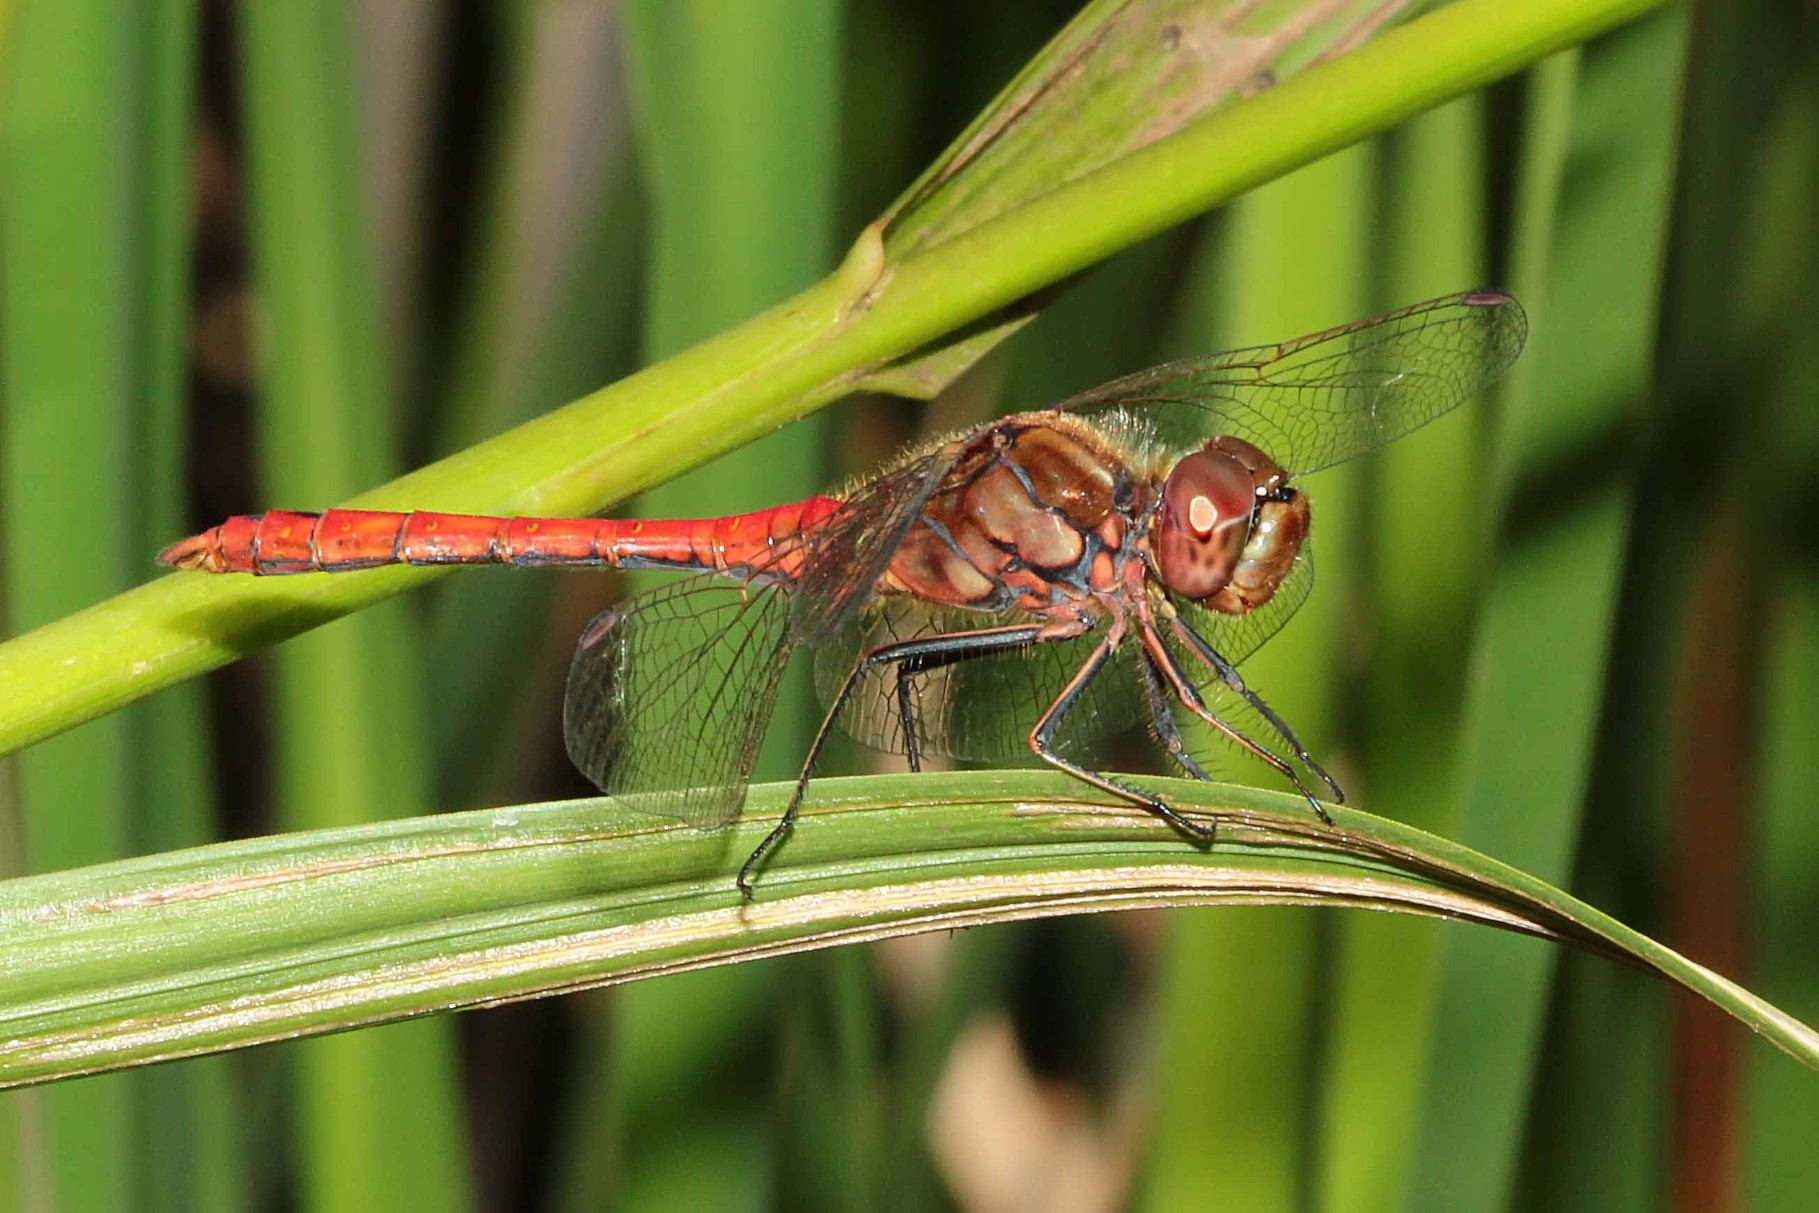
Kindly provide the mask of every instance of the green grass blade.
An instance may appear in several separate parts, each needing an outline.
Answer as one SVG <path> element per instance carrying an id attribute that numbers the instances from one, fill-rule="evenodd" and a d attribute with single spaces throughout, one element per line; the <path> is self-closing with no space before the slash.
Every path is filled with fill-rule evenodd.
<path id="1" fill-rule="evenodd" d="M 135 434 L 131 406 L 142 385 L 138 349 L 144 250 L 130 221 L 140 197 L 139 166 L 120 154 L 139 133 L 127 30 L 100 14 L 35 9 L 22 24 L 4 131 L 4 278 L 4 423 L 0 487 L 6 525 L 4 584 L 8 624 L 23 630 L 130 581 L 133 561 L 120 548 L 137 528 L 128 470 Z M 100 861 L 130 849 L 124 731 L 112 721 L 19 761 L 30 866 L 40 869 Z M 69 812 L 70 803 L 85 804 L 85 814 Z"/>
<path id="2" fill-rule="evenodd" d="M 1635 418 L 1653 358 L 1656 298 L 1672 171 L 1673 113 L 1658 103 L 1678 81 L 1685 36 L 1684 11 L 1636 24 L 1538 72 L 1533 83 L 1517 208 L 1518 234 L 1512 285 L 1535 317 L 1530 350 L 1513 375 L 1497 437 L 1499 517 L 1492 578 L 1473 659 L 1463 746 L 1466 793 L 1459 831 L 1466 839 L 1552 881 L 1570 875 L 1603 688 L 1630 492 L 1624 434 Z M 1490 1210 L 1508 1206 L 1530 1097 L 1553 956 L 1508 940 L 1449 938 L 1445 944 L 1414 1186 L 1417 1209 Z"/>
<path id="3" fill-rule="evenodd" d="M 882 1008 L 872 975 L 876 959 L 872 947 L 833 949 L 812 959 L 763 967 L 795 987 L 784 1008 L 776 1045 L 789 1058 L 781 1087 L 767 1099 L 782 1137 L 772 1148 L 778 1203 L 791 1208 L 837 1210 L 860 1213 L 886 1205 L 903 1208 L 905 1194 L 893 1190 L 884 1200 L 878 1177 L 881 1134 L 879 1096 Z"/>
<path id="4" fill-rule="evenodd" d="M 361 505 L 585 513 L 742 443 L 843 394 L 843 377 L 877 366 L 1253 186 L 1656 6 L 1653 0 L 1538 0 L 1514 7 L 1491 0 L 1462 0 L 1191 126 L 900 264 L 882 282 L 871 275 L 877 262 L 856 256 L 837 276 L 753 320 L 553 414 L 354 499 Z M 255 649 L 433 578 L 429 570 L 381 571 L 348 577 L 285 579 L 167 577 L 0 647 L 0 752 L 6 752 Z"/>
<path id="5" fill-rule="evenodd" d="M 395 460 L 370 229 L 362 219 L 365 191 L 356 99 L 352 5 L 254 6 L 243 17 L 253 260 L 270 339 L 258 420 L 261 463 L 267 489 L 277 500 L 316 501 L 336 498 L 387 474 Z M 428 807 L 429 793 L 415 633 L 398 602 L 319 632 L 281 652 L 274 684 L 279 815 L 292 829 L 344 824 Z M 457 1208 L 468 1203 L 452 1035 L 447 1024 L 412 1024 L 382 1034 L 312 1041 L 296 1050 L 300 1202 L 317 1209 Z"/>
<path id="6" fill-rule="evenodd" d="M 1761 985 L 1810 1017 L 1819 1015 L 1819 982 L 1811 959 L 1816 920 L 1810 895 L 1819 863 L 1819 819 L 1812 811 L 1812 790 L 1819 780 L 1810 739 L 1811 708 L 1819 689 L 1819 588 L 1810 571 L 1789 579 L 1776 606 L 1768 643 L 1772 675 L 1766 690 L 1760 823 L 1753 859 L 1759 882 L 1755 900 L 1760 922 L 1755 969 Z M 1819 1174 L 1805 1129 L 1819 1117 L 1819 1087 L 1810 1076 L 1770 1059 L 1747 1056 L 1744 1088 L 1746 1137 L 1743 1162 L 1744 1208 L 1797 1208 L 1819 1181 Z M 1819 356 L 1808 355 L 1807 383 L 1819 386 Z M 1812 401 L 1811 389 L 1797 397 L 1802 410 Z"/>
<path id="7" fill-rule="evenodd" d="M 1770 372 L 1761 461 L 1777 491 L 1761 505 L 1778 521 L 1768 567 L 1774 569 L 1766 615 L 1754 831 L 1748 864 L 1755 877 L 1750 914 L 1754 980 L 1810 1019 L 1819 1015 L 1819 970 L 1813 962 L 1813 940 L 1819 937 L 1819 906 L 1812 894 L 1819 881 L 1819 814 L 1813 810 L 1819 781 L 1819 752 L 1811 743 L 1814 704 L 1819 702 L 1819 573 L 1800 501 L 1819 483 L 1819 429 L 1813 404 L 1819 397 L 1819 336 L 1807 321 L 1805 302 L 1819 286 L 1819 230 L 1810 203 L 1819 184 L 1819 77 L 1808 64 L 1805 77 L 1784 91 L 1768 124 L 1758 210 L 1750 216 L 1762 255 L 1752 258 L 1759 282 L 1772 284 L 1761 295 L 1785 336 L 1785 362 Z M 1799 1208 L 1819 1186 L 1819 1163 L 1806 1127 L 1819 1122 L 1819 1084 L 1797 1069 L 1749 1054 L 1743 1058 L 1740 1209 Z M 1805 251 L 1791 266 L 1783 259 L 1793 247 Z"/>
<path id="8" fill-rule="evenodd" d="M 1193 904 L 1333 904 L 1417 910 L 1572 941 L 1645 967 L 1718 1003 L 1776 1046 L 1819 1068 L 1819 1034 L 1742 989 L 1540 881 L 1458 845 L 1358 811 L 1335 809 L 1339 835 L 1317 825 L 1294 797 L 1224 785 L 1147 780 L 1183 808 L 1218 812 L 1221 838 L 1206 852 L 1185 844 L 1163 823 L 1139 809 L 1082 802 L 1078 784 L 1052 772 L 977 773 L 820 780 L 796 835 L 767 872 L 755 903 L 742 904 L 731 878 L 756 838 L 775 822 L 789 785 L 761 785 L 742 819 L 726 831 L 702 832 L 591 800 L 453 814 L 237 842 L 0 883 L 0 943 L 26 976 L 0 993 L 0 1083 L 28 1082 L 437 1011 L 890 935 L 1086 910 Z"/>

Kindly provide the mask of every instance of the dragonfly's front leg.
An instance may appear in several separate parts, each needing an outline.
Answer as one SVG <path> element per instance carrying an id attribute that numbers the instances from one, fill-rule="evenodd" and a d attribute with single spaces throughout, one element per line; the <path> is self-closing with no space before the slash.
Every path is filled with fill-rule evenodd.
<path id="1" fill-rule="evenodd" d="M 1145 625 L 1142 630 L 1143 645 L 1174 690 L 1179 701 L 1205 723 L 1224 735 L 1288 779 L 1307 802 L 1322 822 L 1329 826 L 1334 824 L 1326 810 L 1313 795 L 1290 763 L 1211 711 L 1152 627 Z M 1309 761 L 1310 768 L 1325 778 L 1325 773 Z M 1251 695 L 1246 695 L 1247 701 L 1262 702 Z M 1191 629 L 1181 629 L 1192 637 Z M 1269 713 L 1266 719 L 1273 719 L 1275 714 Z M 1290 735 L 1291 744 L 1299 747 Z"/>
<path id="2" fill-rule="evenodd" d="M 1288 744 L 1298 759 L 1325 784 L 1336 802 L 1344 803 L 1344 792 L 1336 782 L 1313 758 L 1286 723 L 1246 684 L 1237 670 L 1218 653 L 1209 643 L 1177 616 L 1172 623 L 1173 630 L 1226 686 L 1241 696 Z M 1327 824 L 1332 824 L 1326 813 L 1316 802 L 1316 811 Z"/>
<path id="3" fill-rule="evenodd" d="M 860 657 L 833 698 L 809 749 L 793 793 L 782 817 L 743 864 L 736 883 L 746 900 L 752 899 L 751 879 L 765 859 L 792 829 L 815 765 L 842 709 L 866 673 L 880 666 L 896 664 L 899 668 L 899 689 L 901 695 L 905 668 L 914 673 L 993 653 L 1024 647 L 1043 639 L 1051 629 L 1038 623 L 955 633 L 890 644 L 870 650 Z"/>

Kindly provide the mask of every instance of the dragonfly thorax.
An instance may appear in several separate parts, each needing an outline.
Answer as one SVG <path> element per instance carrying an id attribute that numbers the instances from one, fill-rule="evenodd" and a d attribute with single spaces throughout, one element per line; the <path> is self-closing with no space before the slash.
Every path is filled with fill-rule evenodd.
<path id="1" fill-rule="evenodd" d="M 1224 435 L 1178 461 L 1162 483 L 1159 505 L 1150 524 L 1150 551 L 1156 573 L 1170 591 L 1224 614 L 1244 614 L 1268 601 L 1291 568 L 1308 531 L 1309 511 L 1305 496 L 1287 484 L 1283 469 L 1251 443 Z"/>
<path id="2" fill-rule="evenodd" d="M 1121 565 L 1132 557 L 1132 511 L 1142 507 L 1134 498 L 1134 482 L 1119 451 L 1087 428 L 1062 417 L 1038 422 L 1020 414 L 980 428 L 955 440 L 952 467 L 925 503 L 879 582 L 880 592 L 908 594 L 941 605 L 991 611 L 1018 609 L 1038 613 L 1091 606 L 1097 595 L 1112 593 L 1122 584 Z"/>

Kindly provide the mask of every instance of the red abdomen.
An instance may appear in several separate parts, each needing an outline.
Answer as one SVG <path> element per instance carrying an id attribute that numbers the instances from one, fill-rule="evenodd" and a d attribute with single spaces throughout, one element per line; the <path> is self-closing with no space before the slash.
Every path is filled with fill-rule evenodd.
<path id="1" fill-rule="evenodd" d="M 815 528 L 840 507 L 832 498 L 816 497 L 751 513 L 703 519 L 645 521 L 584 518 L 536 518 L 332 509 L 319 514 L 283 511 L 233 517 L 216 527 L 167 547 L 157 559 L 179 568 L 264 575 L 350 571 L 387 565 L 508 564 L 523 566 L 642 567 L 711 571 L 733 576 L 795 577 L 801 558 L 798 537 Z"/>

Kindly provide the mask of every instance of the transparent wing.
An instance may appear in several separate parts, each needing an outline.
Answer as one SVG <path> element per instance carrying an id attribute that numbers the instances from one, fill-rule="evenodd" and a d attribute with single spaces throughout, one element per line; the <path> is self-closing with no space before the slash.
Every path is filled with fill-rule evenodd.
<path id="1" fill-rule="evenodd" d="M 1035 761 L 1026 740 L 1038 719 L 1082 665 L 1103 634 L 1095 630 L 1082 637 L 984 656 L 912 675 L 907 684 L 919 752 L 1001 765 Z M 816 684 L 824 704 L 830 701 L 863 653 L 884 644 L 973 630 L 1008 621 L 1004 616 L 935 608 L 913 600 L 887 597 L 862 611 L 836 641 L 816 653 Z M 1132 668 L 1122 659 L 1111 662 L 1083 693 L 1057 733 L 1056 747 L 1072 756 L 1090 756 L 1103 741 L 1143 722 L 1142 692 Z M 868 670 L 836 721 L 854 739 L 884 752 L 906 752 L 895 666 Z"/>
<path id="2" fill-rule="evenodd" d="M 1176 449 L 1197 447 L 1216 434 L 1232 435 L 1252 442 L 1292 474 L 1309 472 L 1349 459 L 1413 431 L 1467 400 L 1499 377 L 1518 356 L 1526 337 L 1526 320 L 1519 303 L 1502 292 L 1481 290 L 1436 298 L 1380 316 L 1285 342 L 1170 363 L 1122 378 L 1061 403 L 1060 410 L 1087 416 L 1120 414 L 1122 423 Z"/>
<path id="3" fill-rule="evenodd" d="M 584 632 L 572 661 L 565 698 L 564 733 L 571 761 L 605 793 L 641 809 L 708 827 L 728 820 L 739 809 L 790 653 L 797 644 L 817 644 L 837 632 L 863 606 L 901 539 L 953 459 L 943 448 L 906 462 L 845 496 L 841 510 L 813 532 L 778 543 L 742 586 L 712 577 L 689 578 L 629 599 L 600 614 Z M 769 577 L 801 555 L 797 577 Z"/>
<path id="4" fill-rule="evenodd" d="M 790 598 L 784 586 L 740 587 L 709 577 L 694 577 L 637 595 L 599 614 L 583 633 L 571 665 L 565 698 L 564 735 L 571 761 L 605 793 L 640 809 L 704 826 L 722 824 L 739 809 L 763 735 L 773 710 L 789 652 Z"/>
<path id="5" fill-rule="evenodd" d="M 792 637 L 796 643 L 817 647 L 835 638 L 871 597 L 874 585 L 924 506 L 953 463 L 959 445 L 952 442 L 908 461 L 841 496 L 842 508 L 814 532 L 798 581 Z"/>
<path id="6" fill-rule="evenodd" d="M 1314 576 L 1314 563 L 1309 544 L 1305 541 L 1288 573 L 1268 601 L 1244 615 L 1233 616 L 1208 610 L 1184 599 L 1172 598 L 1172 602 L 1185 621 L 1233 665 L 1244 661 L 1280 630 L 1311 594 Z M 1200 668 L 1192 664 L 1190 672 Z"/>

